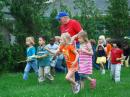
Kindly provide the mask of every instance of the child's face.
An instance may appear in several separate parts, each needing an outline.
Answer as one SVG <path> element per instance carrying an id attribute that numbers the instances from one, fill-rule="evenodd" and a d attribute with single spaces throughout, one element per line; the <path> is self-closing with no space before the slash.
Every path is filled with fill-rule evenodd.
<path id="1" fill-rule="evenodd" d="M 44 45 L 45 43 L 45 41 L 41 38 L 39 38 L 39 45 Z"/>
<path id="2" fill-rule="evenodd" d="M 84 39 L 80 36 L 78 36 L 78 41 L 81 43 L 85 42 L 84 41 Z"/>
<path id="3" fill-rule="evenodd" d="M 26 44 L 27 46 L 31 45 L 31 42 L 28 40 L 26 40 Z"/>
<path id="4" fill-rule="evenodd" d="M 115 43 L 111 44 L 114 46 L 112 47 L 117 47 L 117 44 Z"/>
<path id="5" fill-rule="evenodd" d="M 50 41 L 50 44 L 53 45 L 54 45 L 55 42 L 54 41 Z"/>
<path id="6" fill-rule="evenodd" d="M 65 42 L 64 38 L 61 37 L 60 42 L 61 44 L 65 44 Z"/>
<path id="7" fill-rule="evenodd" d="M 55 42 L 60 42 L 60 39 L 56 38 L 55 37 Z"/>
<path id="8" fill-rule="evenodd" d="M 103 42 L 100 38 L 98 41 L 98 44 L 102 44 Z"/>

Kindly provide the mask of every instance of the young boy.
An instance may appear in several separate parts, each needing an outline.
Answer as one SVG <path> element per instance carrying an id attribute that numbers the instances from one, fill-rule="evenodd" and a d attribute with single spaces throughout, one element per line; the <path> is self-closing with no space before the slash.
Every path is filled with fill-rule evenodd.
<path id="1" fill-rule="evenodd" d="M 112 79 L 116 82 L 120 82 L 120 78 L 121 66 L 121 62 L 123 59 L 123 50 L 120 49 L 121 46 L 120 45 L 118 40 L 116 40 L 112 42 L 113 47 L 110 54 L 111 65 L 111 69 Z"/>
<path id="2" fill-rule="evenodd" d="M 53 79 L 54 81 L 54 79 L 50 72 L 50 57 L 49 53 L 45 48 L 46 45 L 45 42 L 46 44 L 45 37 L 41 36 L 43 37 L 39 37 L 39 47 L 37 49 L 37 63 L 39 68 L 38 72 L 39 78 L 38 79 L 39 83 L 43 82 L 45 79 L 46 78 L 52 81 Z"/>
<path id="3" fill-rule="evenodd" d="M 46 47 L 51 51 L 54 53 L 56 52 L 59 46 L 56 44 L 55 43 L 55 38 L 52 38 L 50 41 L 50 42 Z M 55 56 L 53 56 L 53 53 L 51 56 L 50 65 L 52 69 L 52 73 L 54 77 L 55 75 L 55 68 L 57 60 L 57 57 Z"/>

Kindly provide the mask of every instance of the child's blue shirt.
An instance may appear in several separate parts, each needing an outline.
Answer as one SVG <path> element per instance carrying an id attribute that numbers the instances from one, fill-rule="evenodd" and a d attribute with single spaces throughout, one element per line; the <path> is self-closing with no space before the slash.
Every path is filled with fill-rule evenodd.
<path id="1" fill-rule="evenodd" d="M 33 61 L 37 59 L 33 58 L 30 57 L 36 54 L 36 50 L 34 46 L 31 47 L 28 47 L 27 50 L 27 58 L 31 59 L 31 61 Z"/>
<path id="2" fill-rule="evenodd" d="M 50 57 L 49 53 L 46 49 L 45 50 L 43 46 L 39 46 L 37 49 L 37 55 L 40 56 L 47 54 L 47 56 L 43 58 L 41 58 L 37 60 L 38 66 L 50 66 Z"/>
<path id="3" fill-rule="evenodd" d="M 35 55 L 36 51 L 35 47 L 33 45 L 32 47 L 28 47 L 27 50 L 27 57 L 29 57 L 33 55 Z"/>

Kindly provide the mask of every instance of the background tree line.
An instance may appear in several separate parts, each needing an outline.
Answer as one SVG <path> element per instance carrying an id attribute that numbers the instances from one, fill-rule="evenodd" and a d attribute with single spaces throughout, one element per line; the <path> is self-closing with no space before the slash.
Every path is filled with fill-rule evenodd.
<path id="1" fill-rule="evenodd" d="M 48 42 L 50 38 L 56 36 L 54 35 L 59 35 L 59 29 L 58 31 L 59 23 L 55 18 L 55 17 L 59 10 L 62 11 L 67 11 L 70 15 L 71 18 L 74 18 L 80 21 L 85 31 L 87 31 L 89 38 L 97 39 L 100 34 L 103 34 L 109 37 L 123 38 L 124 36 L 129 35 L 129 21 L 128 4 L 128 0 L 107 0 L 108 6 L 107 14 L 103 16 L 96 6 L 94 0 L 79 0 L 74 0 L 74 7 L 80 11 L 80 15 L 72 16 L 71 11 L 63 2 L 63 0 L 59 0 L 60 4 L 60 9 L 58 9 L 52 4 L 50 4 L 44 3 L 48 0 L 0 0 L 0 25 L 5 27 L 9 32 L 15 36 L 17 41 L 16 44 L 12 45 L 10 44 L 6 45 L 2 38 L 4 37 L 0 34 L 0 58 L 1 62 L 0 67 L 0 71 L 20 71 L 24 68 L 24 64 L 17 64 L 17 61 L 25 59 L 25 52 L 26 48 L 25 43 L 25 37 L 30 36 L 35 36 L 33 37 L 37 38 L 42 35 L 48 37 L 47 40 Z M 10 8 L 11 15 L 15 18 L 15 21 L 11 21 L 4 19 L 4 14 L 2 10 L 5 6 L 9 6 Z M 51 13 L 49 17 L 45 17 L 44 14 L 50 6 L 54 7 L 50 11 L 52 12 Z M 107 32 L 103 32 L 103 29 L 107 30 L 105 31 Z"/>

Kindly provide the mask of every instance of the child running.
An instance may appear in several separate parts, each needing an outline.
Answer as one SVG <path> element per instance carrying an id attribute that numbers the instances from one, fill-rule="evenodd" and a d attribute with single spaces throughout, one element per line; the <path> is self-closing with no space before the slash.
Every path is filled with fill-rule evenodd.
<path id="1" fill-rule="evenodd" d="M 92 73 L 92 60 L 93 50 L 91 44 L 88 39 L 87 37 L 87 33 L 85 32 L 80 32 L 78 35 L 78 39 L 80 43 L 80 47 L 78 51 L 79 53 L 79 71 L 78 72 L 80 76 L 81 80 L 80 79 L 81 83 L 81 87 L 83 90 L 84 86 L 84 83 L 87 78 L 90 82 L 91 89 L 92 87 L 94 89 L 96 86 L 96 79 L 91 78 L 90 76 Z"/>
<path id="2" fill-rule="evenodd" d="M 124 58 L 123 57 L 123 50 L 120 49 L 121 45 L 120 47 L 120 44 L 118 40 L 114 40 L 116 41 L 113 41 L 112 46 L 113 44 L 113 47 L 110 54 L 111 65 L 111 69 L 112 79 L 116 82 L 120 82 L 120 78 L 121 66 L 121 62 Z"/>
<path id="3" fill-rule="evenodd" d="M 104 66 L 106 62 L 106 54 L 105 49 L 103 45 L 101 40 L 99 38 L 98 45 L 96 51 L 96 57 L 97 55 L 96 63 L 100 65 L 100 70 L 102 75 L 106 74 L 105 73 L 105 69 Z"/>
<path id="4" fill-rule="evenodd" d="M 36 63 L 36 59 L 34 58 L 36 51 L 34 46 L 33 45 L 35 44 L 34 39 L 33 37 L 27 37 L 26 40 L 26 45 L 28 46 L 27 51 L 27 62 L 26 66 L 24 70 L 23 79 L 26 80 L 28 79 L 28 74 L 31 68 L 31 66 L 34 70 L 37 76 L 38 74 L 38 69 Z"/>
<path id="5" fill-rule="evenodd" d="M 49 41 L 51 42 L 46 46 L 51 52 L 55 53 L 57 50 L 59 46 L 55 43 L 55 38 L 53 38 Z M 50 65 L 52 70 L 50 71 L 52 71 L 52 75 L 55 76 L 55 68 L 57 60 L 57 57 L 53 55 L 51 55 Z"/>
<path id="6" fill-rule="evenodd" d="M 37 63 L 39 67 L 38 74 L 39 76 L 38 81 L 40 82 L 42 82 L 46 79 L 44 78 L 48 78 L 50 80 L 54 80 L 53 76 L 50 74 L 50 58 L 49 53 L 45 48 L 45 37 L 39 37 L 39 46 L 37 50 Z"/>
<path id="7" fill-rule="evenodd" d="M 61 36 L 60 44 L 61 42 L 61 44 L 57 52 L 55 53 L 57 54 L 61 52 L 61 54 L 62 52 L 65 58 L 68 71 L 65 78 L 66 78 L 66 80 L 70 82 L 72 86 L 72 90 L 74 94 L 77 94 L 80 90 L 80 84 L 75 81 L 75 72 L 78 71 L 78 58 L 79 56 L 78 51 L 77 53 L 75 46 L 74 48 L 74 44 L 73 46 L 71 42 L 71 38 L 70 34 L 66 33 L 63 33 Z"/>

